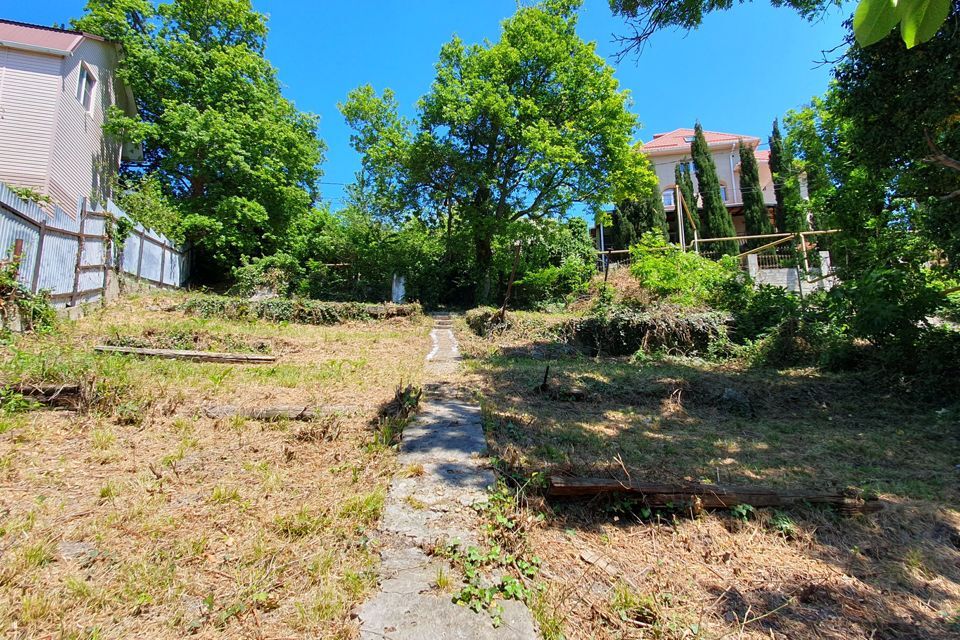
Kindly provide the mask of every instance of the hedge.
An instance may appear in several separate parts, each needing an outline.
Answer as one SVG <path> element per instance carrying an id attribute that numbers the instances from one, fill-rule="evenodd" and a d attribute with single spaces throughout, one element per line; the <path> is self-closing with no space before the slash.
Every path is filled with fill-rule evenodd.
<path id="1" fill-rule="evenodd" d="M 352 321 L 363 321 L 421 315 L 423 311 L 420 303 L 402 304 L 371 304 L 352 302 L 333 302 L 291 298 L 279 298 L 260 300 L 250 300 L 231 296 L 201 295 L 191 297 L 176 308 L 191 315 L 239 320 L 252 320 L 261 319 L 276 322 L 290 322 L 302 324 L 331 325 Z"/>

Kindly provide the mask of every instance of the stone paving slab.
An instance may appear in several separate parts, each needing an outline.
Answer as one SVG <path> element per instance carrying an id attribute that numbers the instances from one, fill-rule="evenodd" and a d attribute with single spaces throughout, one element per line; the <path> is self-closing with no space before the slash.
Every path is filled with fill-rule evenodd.
<path id="1" fill-rule="evenodd" d="M 427 555 L 423 548 L 441 541 L 459 541 L 466 545 L 477 544 L 479 519 L 471 506 L 486 499 L 486 489 L 494 484 L 495 476 L 485 457 L 486 445 L 479 406 L 444 395 L 443 377 L 459 367 L 460 354 L 448 318 L 439 318 L 431 335 L 432 349 L 427 358 L 426 370 L 435 380 L 430 394 L 416 420 L 405 428 L 398 458 L 402 470 L 416 469 L 417 473 L 394 479 L 389 490 L 380 529 L 385 539 L 381 552 L 380 591 L 357 610 L 363 639 L 416 640 L 534 640 L 537 636 L 532 616 L 524 604 L 514 600 L 499 601 L 503 609 L 502 625 L 494 627 L 490 616 L 453 603 L 451 593 L 437 590 L 435 584 L 440 569 L 455 578 L 456 574 L 446 561 Z"/>

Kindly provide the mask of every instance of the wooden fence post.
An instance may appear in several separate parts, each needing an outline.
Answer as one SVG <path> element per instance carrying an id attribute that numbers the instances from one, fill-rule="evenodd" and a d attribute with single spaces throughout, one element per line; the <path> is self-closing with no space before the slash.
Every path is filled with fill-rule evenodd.
<path id="1" fill-rule="evenodd" d="M 77 254 L 75 266 L 75 275 L 70 299 L 71 303 L 70 306 L 76 306 L 78 295 L 83 253 L 85 224 L 87 215 L 87 199 L 83 198 L 81 206 L 80 217 L 78 241 L 77 242 Z"/>
<path id="2" fill-rule="evenodd" d="M 44 243 L 46 235 L 46 229 L 47 225 L 46 220 L 42 220 L 39 225 L 38 240 L 34 269 L 32 276 L 31 289 L 33 293 L 37 293 L 38 291 Z"/>
<path id="3" fill-rule="evenodd" d="M 17 268 L 16 278 L 19 279 L 20 269 L 20 259 L 22 258 L 24 241 L 18 238 L 19 239 L 15 239 L 12 257 L 16 264 Z"/>
<path id="4" fill-rule="evenodd" d="M 164 241 L 161 245 L 161 259 L 159 280 L 161 288 L 164 284 L 165 263 L 166 255 L 166 244 Z"/>
<path id="5" fill-rule="evenodd" d="M 141 274 L 141 269 L 143 260 L 144 242 L 145 244 L 144 236 L 143 232 L 137 231 L 140 240 L 139 247 L 138 260 L 136 272 L 136 276 L 139 281 Z"/>

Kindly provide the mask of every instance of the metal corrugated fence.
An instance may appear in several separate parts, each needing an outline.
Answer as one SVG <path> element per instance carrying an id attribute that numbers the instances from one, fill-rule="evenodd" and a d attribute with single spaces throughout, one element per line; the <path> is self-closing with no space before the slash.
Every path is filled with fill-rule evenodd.
<path id="1" fill-rule="evenodd" d="M 18 277 L 22 284 L 34 292 L 47 290 L 55 306 L 69 306 L 102 298 L 106 288 L 108 270 L 116 269 L 156 285 L 178 287 L 185 283 L 189 274 L 189 255 L 165 237 L 136 223 L 124 243 L 119 259 L 115 259 L 107 232 L 107 219 L 131 218 L 110 200 L 104 208 L 82 199 L 74 216 L 56 206 L 44 207 L 20 199 L 4 184 L 0 182 L 0 259 L 19 252 L 20 266 Z"/>

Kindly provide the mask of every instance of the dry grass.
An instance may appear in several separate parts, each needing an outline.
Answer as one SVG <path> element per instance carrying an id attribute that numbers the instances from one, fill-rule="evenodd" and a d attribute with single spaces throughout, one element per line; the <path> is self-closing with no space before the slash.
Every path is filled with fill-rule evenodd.
<path id="1" fill-rule="evenodd" d="M 199 638 L 302 638 L 355 636 L 348 612 L 375 585 L 376 547 L 371 538 L 395 464 L 391 450 L 374 444 L 369 424 L 401 380 L 418 384 L 428 343 L 426 320 L 409 319 L 325 327 L 203 320 L 163 311 L 163 299 L 133 298 L 45 337 L 22 338 L 6 352 L 3 369 L 6 380 L 84 381 L 84 397 L 79 411 L 42 409 L 0 417 L 0 629 L 13 637 L 102 638 L 172 638 L 192 634 Z M 225 365 L 91 355 L 88 347 L 111 336 L 189 335 L 193 332 L 246 344 L 265 344 L 280 359 L 276 365 Z M 199 408 L 211 403 L 263 406 L 273 404 L 337 405 L 343 409 L 331 425 L 206 418 Z"/>
<path id="2" fill-rule="evenodd" d="M 890 505 L 880 514 L 850 520 L 813 508 L 756 511 L 745 520 L 719 511 L 693 519 L 682 513 L 654 513 L 622 500 L 534 503 L 528 508 L 547 514 L 543 526 L 530 533 L 535 552 L 543 558 L 549 588 L 534 608 L 546 637 L 601 638 L 954 638 L 960 634 L 960 516 L 956 465 L 960 459 L 960 409 L 930 407 L 890 393 L 865 376 L 825 376 L 806 371 L 776 373 L 677 359 L 637 364 L 562 354 L 545 341 L 509 334 L 482 341 L 461 330 L 462 350 L 469 359 L 467 379 L 482 395 L 490 448 L 513 471 L 525 475 L 535 471 L 607 475 L 653 481 L 701 481 L 819 489 L 855 486 L 878 492 Z M 725 389 L 734 389 L 750 400 L 747 408 L 722 401 Z M 601 554 L 612 566 L 612 572 L 582 559 L 583 551 Z M 548 363 L 553 394 L 536 393 Z"/>

